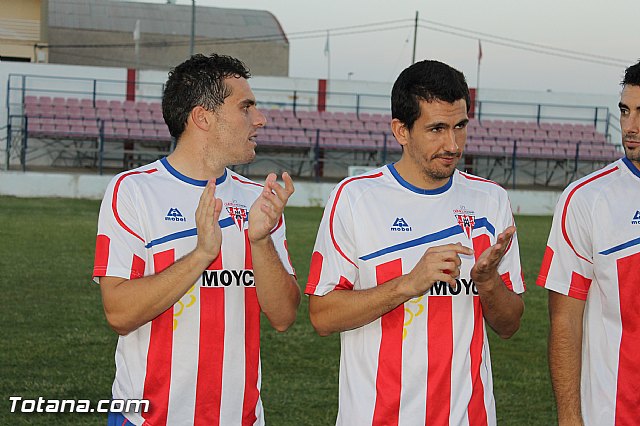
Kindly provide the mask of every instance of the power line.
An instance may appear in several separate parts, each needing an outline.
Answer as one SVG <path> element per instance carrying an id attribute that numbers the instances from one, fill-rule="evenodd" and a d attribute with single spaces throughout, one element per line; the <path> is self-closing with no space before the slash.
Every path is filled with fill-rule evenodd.
<path id="1" fill-rule="evenodd" d="M 434 21 L 421 19 L 420 21 L 425 23 L 475 35 L 474 39 L 478 38 L 477 36 L 490 38 L 520 45 L 549 50 L 556 51 L 573 55 L 588 57 L 599 60 L 604 60 L 618 62 L 626 65 L 627 61 L 619 58 L 616 58 L 584 52 L 561 48 L 548 45 L 520 40 L 509 37 L 505 37 L 489 33 L 454 26 Z M 482 41 L 492 42 L 492 41 L 482 37 Z M 428 29 L 430 27 L 424 27 Z"/>

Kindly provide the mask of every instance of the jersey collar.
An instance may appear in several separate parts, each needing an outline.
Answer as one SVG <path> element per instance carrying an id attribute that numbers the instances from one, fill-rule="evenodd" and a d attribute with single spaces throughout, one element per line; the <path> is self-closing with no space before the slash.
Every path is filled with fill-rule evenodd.
<path id="1" fill-rule="evenodd" d="M 398 182 L 402 186 L 415 193 L 423 195 L 436 195 L 441 194 L 445 192 L 452 186 L 453 176 L 450 177 L 446 184 L 438 188 L 430 190 L 417 187 L 408 182 L 399 174 L 395 168 L 394 163 L 387 165 L 389 170 L 393 176 Z"/>
<path id="2" fill-rule="evenodd" d="M 160 161 L 171 175 L 184 182 L 193 185 L 203 187 L 207 184 L 208 180 L 201 180 L 193 179 L 181 173 L 174 168 L 168 161 L 166 157 L 162 157 Z M 227 171 L 225 167 L 223 175 L 217 178 L 215 182 L 216 186 L 220 185 L 225 181 L 227 176 Z"/>
<path id="3" fill-rule="evenodd" d="M 622 158 L 622 160 L 633 174 L 640 178 L 640 171 L 634 164 L 634 163 L 625 156 L 625 157 Z"/>

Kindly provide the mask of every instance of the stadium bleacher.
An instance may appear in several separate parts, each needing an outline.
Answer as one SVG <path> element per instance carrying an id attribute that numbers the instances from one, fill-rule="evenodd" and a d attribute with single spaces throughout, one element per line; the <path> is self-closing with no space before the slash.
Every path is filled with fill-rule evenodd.
<path id="1" fill-rule="evenodd" d="M 139 153 L 167 155 L 172 147 L 171 137 L 162 117 L 160 102 L 80 99 L 71 97 L 24 96 L 23 112 L 26 123 L 26 141 L 30 138 L 49 140 L 93 141 L 94 145 L 87 151 L 104 153 L 111 150 L 121 157 L 123 153 L 129 156 Z M 385 161 L 387 154 L 392 155 L 401 151 L 390 130 L 390 115 L 379 113 L 296 111 L 289 109 L 266 109 L 267 126 L 258 133 L 259 149 L 284 151 L 291 150 L 354 152 L 370 153 L 370 158 Z M 494 120 L 479 120 L 471 119 L 468 126 L 468 135 L 465 157 L 505 158 L 558 161 L 575 160 L 599 162 L 613 161 L 622 155 L 594 126 L 582 124 Z M 100 148 L 94 142 L 99 141 Z"/>

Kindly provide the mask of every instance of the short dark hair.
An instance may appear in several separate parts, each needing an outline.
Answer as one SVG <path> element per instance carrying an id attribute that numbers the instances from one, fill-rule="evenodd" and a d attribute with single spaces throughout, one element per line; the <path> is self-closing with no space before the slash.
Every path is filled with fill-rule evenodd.
<path id="1" fill-rule="evenodd" d="M 620 85 L 631 85 L 640 86 L 640 60 L 639 62 L 629 67 L 625 71 L 625 75 Z"/>
<path id="2" fill-rule="evenodd" d="M 200 54 L 196 54 L 170 71 L 163 93 L 162 104 L 162 113 L 170 133 L 174 138 L 179 139 L 185 129 L 189 114 L 195 107 L 200 106 L 210 111 L 214 111 L 223 104 L 226 98 L 231 95 L 231 89 L 224 81 L 227 77 L 250 78 L 250 71 L 243 62 L 230 56 L 214 54 L 207 56 Z"/>
<path id="3" fill-rule="evenodd" d="M 391 106 L 392 118 L 399 119 L 410 131 L 420 115 L 420 99 L 429 102 L 436 100 L 452 103 L 461 99 L 465 99 L 468 113 L 470 106 L 470 99 L 469 90 L 463 73 L 441 62 L 432 60 L 425 60 L 411 65 L 402 72 L 393 85 L 391 97 Z"/>

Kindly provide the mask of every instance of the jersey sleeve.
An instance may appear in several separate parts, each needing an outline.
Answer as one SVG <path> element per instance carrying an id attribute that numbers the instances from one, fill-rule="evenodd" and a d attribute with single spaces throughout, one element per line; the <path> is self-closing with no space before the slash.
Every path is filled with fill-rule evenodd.
<path id="1" fill-rule="evenodd" d="M 498 264 L 498 272 L 506 286 L 515 293 L 520 294 L 526 290 L 520 259 L 518 239 L 518 234 L 516 230 L 501 262 Z M 498 219 L 496 225 L 496 236 L 510 226 L 515 225 L 515 221 L 513 215 L 510 202 L 506 191 L 502 191 L 502 194 L 500 198 Z"/>
<path id="2" fill-rule="evenodd" d="M 586 300 L 589 287 L 594 276 L 591 234 L 591 207 L 586 199 L 578 191 L 574 194 L 570 186 L 563 193 L 555 209 L 552 225 L 549 236 L 539 275 L 536 283 L 550 290 L 581 300 Z"/>
<path id="3" fill-rule="evenodd" d="M 144 276 L 146 252 L 142 229 L 136 207 L 134 193 L 135 189 L 124 176 L 117 176 L 108 186 L 100 208 L 93 274 L 94 281 L 98 282 L 98 277 L 109 276 L 132 279 Z"/>
<path id="4" fill-rule="evenodd" d="M 333 290 L 352 290 L 358 276 L 358 272 L 353 221 L 352 208 L 348 195 L 343 186 L 339 186 L 331 195 L 325 209 L 319 228 L 312 256 L 308 281 L 305 291 L 306 294 L 322 296 Z"/>
<path id="5" fill-rule="evenodd" d="M 287 242 L 286 237 L 286 227 L 285 220 L 283 214 L 281 221 L 271 233 L 271 237 L 275 247 L 278 255 L 286 271 L 291 275 L 295 275 L 295 271 L 292 264 L 288 250 Z"/>

